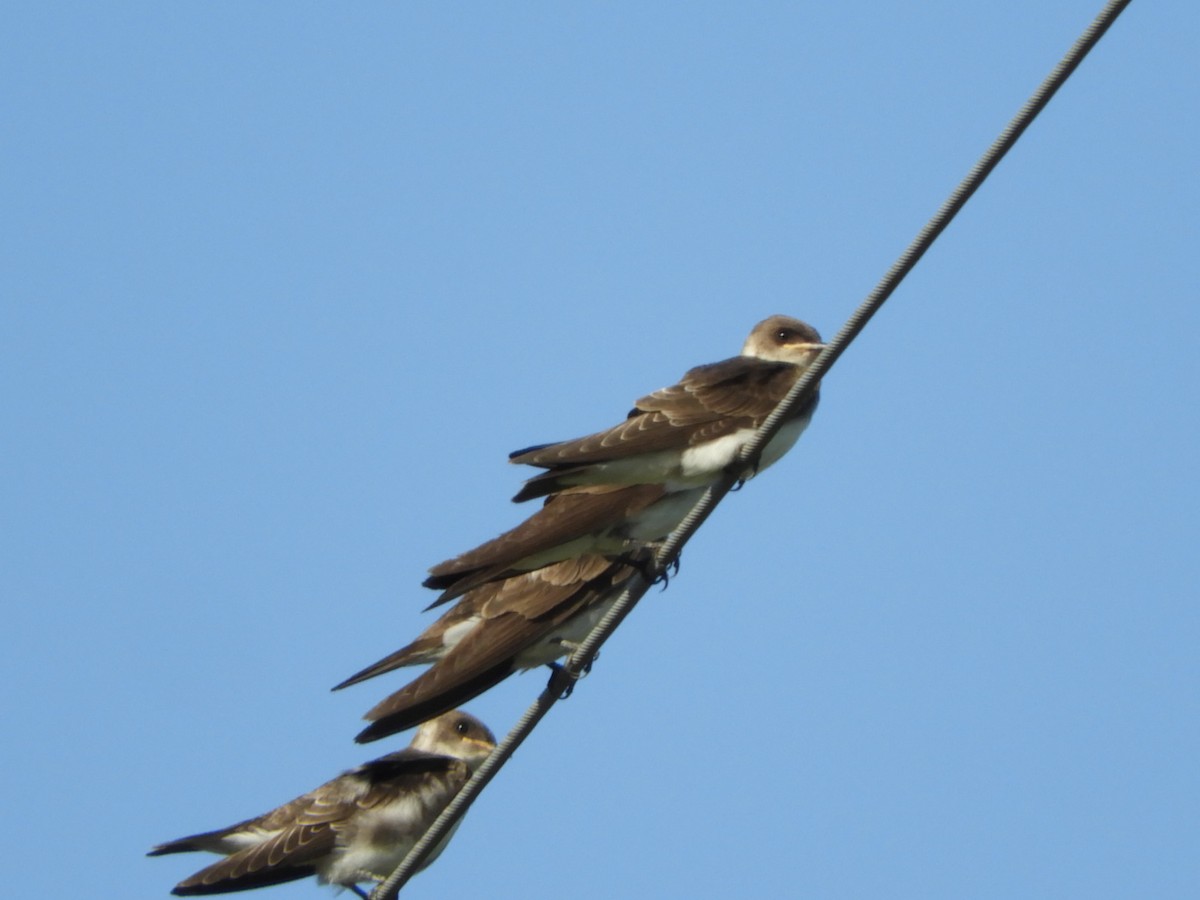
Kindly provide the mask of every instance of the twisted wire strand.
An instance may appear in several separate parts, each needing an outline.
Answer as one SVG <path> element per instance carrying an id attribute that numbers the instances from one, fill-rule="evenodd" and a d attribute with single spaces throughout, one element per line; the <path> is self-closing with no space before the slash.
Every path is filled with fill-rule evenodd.
<path id="1" fill-rule="evenodd" d="M 792 411 L 809 398 L 819 382 L 910 271 L 1132 0 L 1110 0 L 973 166 L 789 392 L 744 447 L 729 472 L 706 490 L 676 529 L 662 543 L 646 576 L 636 576 L 563 665 L 557 668 L 543 691 L 393 872 L 370 893 L 370 900 L 392 900 L 417 870 L 429 852 L 454 825 L 550 709 L 578 679 L 602 646 L 649 588 L 650 584 L 672 564 L 685 544 L 739 479 L 735 473 L 756 465 L 763 449 Z"/>

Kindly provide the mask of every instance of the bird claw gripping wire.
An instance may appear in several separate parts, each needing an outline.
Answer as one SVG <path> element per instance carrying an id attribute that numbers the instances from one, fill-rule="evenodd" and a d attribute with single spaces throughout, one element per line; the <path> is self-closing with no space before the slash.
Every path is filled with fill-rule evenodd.
<path id="1" fill-rule="evenodd" d="M 578 677 L 570 673 L 561 663 L 555 662 L 546 663 L 551 670 L 551 675 L 546 687 L 553 687 L 556 678 L 564 675 L 567 679 L 567 683 L 559 695 L 558 699 L 563 700 L 568 699 L 573 693 Z"/>
<path id="2" fill-rule="evenodd" d="M 657 584 L 661 584 L 661 590 L 665 590 L 669 583 L 670 579 L 678 574 L 680 567 L 680 556 L 678 554 L 659 574 L 652 583 Z"/>
<path id="3" fill-rule="evenodd" d="M 730 488 L 730 492 L 735 492 L 741 490 L 744 485 L 758 474 L 760 463 L 760 458 L 756 457 L 750 465 L 746 466 L 741 464 L 736 460 L 724 469 L 727 475 L 732 476 L 736 479 L 734 483 Z"/>
<path id="4" fill-rule="evenodd" d="M 679 553 L 662 572 L 656 572 L 656 564 L 653 557 L 636 553 L 631 553 L 620 557 L 621 561 L 635 569 L 648 584 L 662 584 L 664 590 L 669 582 L 670 577 L 678 573 L 680 564 L 680 558 Z"/>
<path id="5" fill-rule="evenodd" d="M 559 697 L 560 700 L 568 699 L 572 694 L 578 681 L 590 674 L 594 663 L 600 657 L 598 652 L 582 666 L 578 673 L 574 674 L 559 662 L 552 662 L 547 664 L 552 673 L 547 686 L 552 686 L 556 677 L 561 673 L 569 680 Z M 561 645 L 572 653 L 580 646 L 573 642 L 565 641 L 560 641 Z"/>

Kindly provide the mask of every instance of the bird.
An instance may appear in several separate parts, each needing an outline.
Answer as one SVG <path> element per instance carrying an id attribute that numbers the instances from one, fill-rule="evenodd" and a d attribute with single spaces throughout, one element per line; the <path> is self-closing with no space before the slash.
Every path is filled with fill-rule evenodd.
<path id="1" fill-rule="evenodd" d="M 521 502 L 585 485 L 663 484 L 672 492 L 712 484 L 734 463 L 742 447 L 808 369 L 824 347 L 818 332 L 805 322 L 783 315 L 773 315 L 756 324 L 738 356 L 688 370 L 678 383 L 640 398 L 621 424 L 578 439 L 532 446 L 510 453 L 510 462 L 547 470 L 527 480 L 512 500 Z M 810 421 L 820 399 L 815 389 L 808 401 L 800 405 L 764 449 L 756 469 L 737 473 L 742 481 L 773 464 L 794 445 Z"/>
<path id="2" fill-rule="evenodd" d="M 218 830 L 185 837 L 155 846 L 148 852 L 149 857 L 202 850 L 226 856 L 179 883 L 171 893 L 181 896 L 217 894 L 278 884 L 315 875 L 319 883 L 348 888 L 366 899 L 358 883 L 383 881 L 401 861 L 496 745 L 495 736 L 479 719 L 461 710 L 454 710 L 420 725 L 409 747 L 366 763 L 267 813 Z M 431 851 L 421 867 L 431 865 L 452 836 L 453 830 Z"/>
<path id="3" fill-rule="evenodd" d="M 355 739 L 363 744 L 408 728 L 447 709 L 469 701 L 517 671 L 552 663 L 573 650 L 608 610 L 634 576 L 640 574 L 650 561 L 648 553 L 625 563 L 592 554 L 561 561 L 536 570 L 481 585 L 472 589 L 411 643 L 341 682 L 335 691 L 402 667 L 432 663 L 424 673 L 377 704 L 364 717 L 372 722 Z"/>
<path id="4" fill-rule="evenodd" d="M 547 498 L 542 508 L 513 529 L 465 553 L 432 567 L 423 586 L 443 591 L 427 609 L 435 608 L 486 583 L 509 578 L 583 555 L 599 554 L 613 558 L 633 558 L 642 548 L 665 537 L 676 528 L 702 494 L 703 488 L 671 492 L 663 484 L 587 485 L 565 489 Z"/>

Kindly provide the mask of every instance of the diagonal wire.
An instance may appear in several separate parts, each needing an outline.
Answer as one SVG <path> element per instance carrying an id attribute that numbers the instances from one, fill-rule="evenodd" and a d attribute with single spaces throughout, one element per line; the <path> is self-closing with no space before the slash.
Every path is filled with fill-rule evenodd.
<path id="1" fill-rule="evenodd" d="M 745 446 L 727 474 L 708 488 L 674 532 L 663 542 L 646 577 L 636 576 L 563 666 L 556 669 L 547 686 L 394 871 L 370 893 L 370 900 L 393 900 L 429 854 L 457 822 L 465 811 L 541 720 L 587 668 L 600 648 L 649 588 L 651 582 L 668 569 L 684 545 L 738 481 L 736 473 L 756 464 L 762 450 L 789 415 L 815 391 L 817 384 L 909 272 L 1132 0 L 1110 0 L 939 208 Z"/>

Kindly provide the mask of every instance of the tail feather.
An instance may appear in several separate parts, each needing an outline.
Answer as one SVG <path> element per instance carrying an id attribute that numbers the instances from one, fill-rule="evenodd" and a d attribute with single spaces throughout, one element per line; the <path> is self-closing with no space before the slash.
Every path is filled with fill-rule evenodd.
<path id="1" fill-rule="evenodd" d="M 357 743 L 368 743 L 411 728 L 468 702 L 502 681 L 514 672 L 511 660 L 505 660 L 468 680 L 441 689 L 429 690 L 430 677 L 435 671 L 430 670 L 399 691 L 386 698 L 369 711 L 365 717 L 373 722 L 355 737 Z"/>
<path id="2" fill-rule="evenodd" d="M 336 691 L 400 668 L 412 665 L 417 665 L 430 661 L 421 656 L 417 645 L 419 641 L 398 650 L 352 675 L 335 686 L 331 690 Z"/>
<path id="3" fill-rule="evenodd" d="M 544 444 L 533 445 L 514 451 L 509 454 L 509 461 L 515 464 L 524 464 L 519 458 L 528 454 L 536 453 L 562 442 L 549 442 Z"/>
<path id="4" fill-rule="evenodd" d="M 157 856 L 188 852 L 201 852 L 224 853 L 231 852 L 224 841 L 230 832 L 239 830 L 240 826 L 247 823 L 240 823 L 228 828 L 190 835 L 155 846 L 148 852 L 146 856 Z"/>
<path id="5" fill-rule="evenodd" d="M 197 896 L 236 892 L 280 884 L 309 877 L 316 874 L 316 868 L 310 865 L 266 868 L 253 872 L 246 872 L 233 876 L 225 874 L 231 861 L 227 859 L 214 864 L 179 883 L 171 892 L 177 896 Z"/>
<path id="6" fill-rule="evenodd" d="M 485 584 L 521 574 L 525 570 L 513 569 L 507 564 L 500 564 L 492 566 L 476 568 L 445 576 L 427 578 L 423 583 L 424 587 L 443 590 L 438 597 L 421 611 L 426 612 L 459 598 L 468 592 Z"/>
<path id="7" fill-rule="evenodd" d="M 563 470 L 551 470 L 528 479 L 513 497 L 512 502 L 518 503 L 549 496 L 577 484 L 576 481 L 568 480 L 570 475 L 574 474 L 580 470 L 572 468 Z"/>

